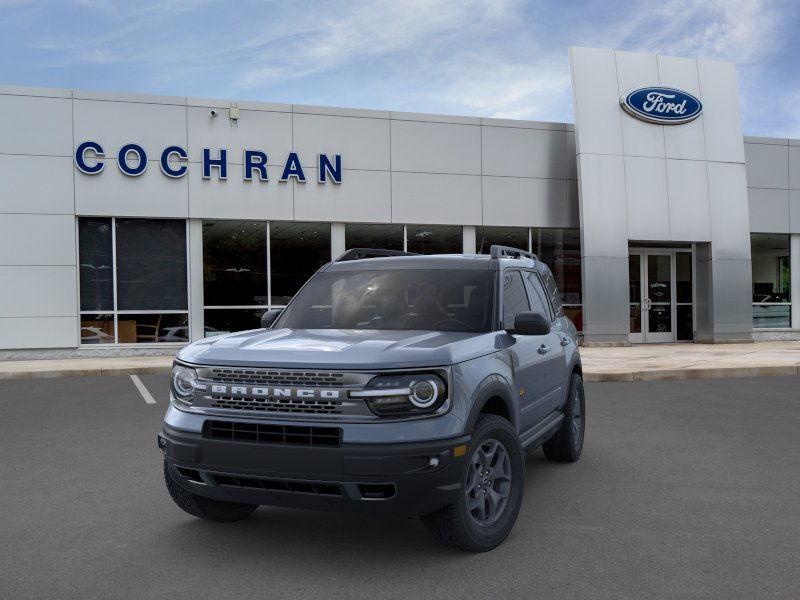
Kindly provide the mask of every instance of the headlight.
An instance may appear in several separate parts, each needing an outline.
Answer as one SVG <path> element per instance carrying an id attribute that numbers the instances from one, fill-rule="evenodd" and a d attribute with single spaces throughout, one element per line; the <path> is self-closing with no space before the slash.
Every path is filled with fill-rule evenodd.
<path id="1" fill-rule="evenodd" d="M 172 370 L 171 382 L 172 394 L 175 399 L 180 402 L 187 405 L 191 405 L 196 382 L 198 378 L 196 370 L 190 367 L 175 363 Z"/>
<path id="2" fill-rule="evenodd" d="M 432 413 L 439 409 L 447 400 L 447 390 L 446 385 L 442 377 L 434 373 L 414 373 L 412 374 L 386 375 L 377 376 L 368 383 L 364 390 L 350 392 L 350 397 L 364 399 L 372 412 L 379 416 L 412 416 L 418 414 Z"/>

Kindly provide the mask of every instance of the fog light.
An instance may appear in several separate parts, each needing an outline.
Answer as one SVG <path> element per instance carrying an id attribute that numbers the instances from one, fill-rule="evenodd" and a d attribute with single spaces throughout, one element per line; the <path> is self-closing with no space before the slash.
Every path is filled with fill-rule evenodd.
<path id="1" fill-rule="evenodd" d="M 437 457 L 430 457 L 428 460 L 428 465 L 431 467 L 437 467 L 439 464 L 439 458 Z"/>

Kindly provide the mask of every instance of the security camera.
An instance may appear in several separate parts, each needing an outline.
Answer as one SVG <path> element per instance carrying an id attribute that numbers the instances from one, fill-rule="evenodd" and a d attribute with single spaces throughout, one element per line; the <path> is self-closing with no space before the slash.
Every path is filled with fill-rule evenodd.
<path id="1" fill-rule="evenodd" d="M 215 109 L 211 109 L 210 113 L 211 117 L 216 117 L 218 113 L 217 112 Z"/>

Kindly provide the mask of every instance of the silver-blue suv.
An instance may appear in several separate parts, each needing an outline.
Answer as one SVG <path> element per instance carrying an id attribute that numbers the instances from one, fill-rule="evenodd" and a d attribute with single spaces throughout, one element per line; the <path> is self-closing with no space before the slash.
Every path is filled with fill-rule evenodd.
<path id="1" fill-rule="evenodd" d="M 552 272 L 530 252 L 493 245 L 489 255 L 418 255 L 382 250 L 354 249 L 319 270 L 284 309 L 265 312 L 261 329 L 219 336 L 190 344 L 178 353 L 172 372 L 171 401 L 157 442 L 164 455 L 164 474 L 169 493 L 180 508 L 196 517 L 232 522 L 246 517 L 260 505 L 417 516 L 440 541 L 469 551 L 487 551 L 502 543 L 514 525 L 524 497 L 525 453 L 540 446 L 549 460 L 572 463 L 580 457 L 584 438 L 585 405 L 576 329 L 564 315 Z"/>

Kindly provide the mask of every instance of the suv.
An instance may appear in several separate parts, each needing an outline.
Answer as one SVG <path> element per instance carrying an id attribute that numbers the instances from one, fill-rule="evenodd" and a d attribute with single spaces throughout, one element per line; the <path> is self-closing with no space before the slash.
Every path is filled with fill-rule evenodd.
<path id="1" fill-rule="evenodd" d="M 470 551 L 487 551 L 502 543 L 514 525 L 524 497 L 525 453 L 541 446 L 548 460 L 573 463 L 580 457 L 584 436 L 585 406 L 576 328 L 564 315 L 552 272 L 530 252 L 493 245 L 489 255 L 415 255 L 385 250 L 354 249 L 317 271 L 284 309 L 265 312 L 261 329 L 228 334 L 191 343 L 178 353 L 172 370 L 170 402 L 158 443 L 165 456 L 164 475 L 170 495 L 179 507 L 196 517 L 232 522 L 246 517 L 260 505 L 418 516 L 439 541 Z"/>

